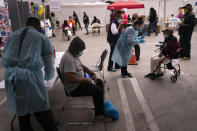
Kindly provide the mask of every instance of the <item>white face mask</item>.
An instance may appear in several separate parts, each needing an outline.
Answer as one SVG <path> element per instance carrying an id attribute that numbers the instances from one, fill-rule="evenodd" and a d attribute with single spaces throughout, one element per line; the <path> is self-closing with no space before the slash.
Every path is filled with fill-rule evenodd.
<path id="1" fill-rule="evenodd" d="M 83 51 L 79 52 L 76 56 L 78 58 L 82 56 L 83 55 Z"/>
<path id="2" fill-rule="evenodd" d="M 164 39 L 168 38 L 168 35 L 167 34 L 163 34 Z"/>
<path id="3" fill-rule="evenodd" d="M 121 23 L 122 21 L 122 19 L 118 19 L 118 23 Z"/>

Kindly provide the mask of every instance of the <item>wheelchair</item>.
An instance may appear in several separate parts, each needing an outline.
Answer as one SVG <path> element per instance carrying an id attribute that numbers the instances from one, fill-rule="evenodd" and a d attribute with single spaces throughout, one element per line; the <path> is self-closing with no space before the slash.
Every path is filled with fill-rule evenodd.
<path id="1" fill-rule="evenodd" d="M 63 41 L 66 36 L 67 38 L 67 40 L 70 41 L 72 36 L 71 29 L 66 27 L 67 28 L 63 29 L 62 34 L 62 39 Z"/>
<path id="2" fill-rule="evenodd" d="M 181 70 L 180 65 L 178 59 L 180 52 L 181 49 L 179 49 L 175 52 L 177 52 L 177 57 L 172 59 L 165 56 L 165 58 L 161 61 L 153 72 L 154 73 L 159 69 L 163 69 L 163 74 L 167 73 L 166 72 L 166 70 L 172 70 L 173 72 L 170 78 L 172 82 L 176 82 L 179 76 L 180 76 L 180 72 Z M 159 42 L 161 44 L 157 45 L 154 46 L 160 47 L 157 50 L 154 51 L 157 51 L 159 50 L 160 51 L 164 48 L 164 44 L 166 43 L 162 42 Z M 158 77 L 156 76 L 152 76 L 151 79 L 154 80 Z"/>

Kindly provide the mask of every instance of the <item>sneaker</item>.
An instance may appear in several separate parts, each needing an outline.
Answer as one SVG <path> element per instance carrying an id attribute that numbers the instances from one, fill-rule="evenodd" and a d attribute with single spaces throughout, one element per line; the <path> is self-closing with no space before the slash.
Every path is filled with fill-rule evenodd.
<path id="1" fill-rule="evenodd" d="M 53 33 L 53 37 L 56 37 L 55 33 L 54 35 Z"/>
<path id="2" fill-rule="evenodd" d="M 104 115 L 95 115 L 94 119 L 95 117 L 95 121 L 96 120 L 108 122 L 112 121 L 112 118 L 110 118 Z"/>
<path id="3" fill-rule="evenodd" d="M 163 72 L 161 73 L 156 75 L 156 77 L 160 77 L 165 75 L 164 74 Z"/>
<path id="4" fill-rule="evenodd" d="M 150 73 L 146 75 L 145 74 L 145 78 L 150 78 L 155 75 L 154 73 Z"/>
<path id="5" fill-rule="evenodd" d="M 159 34 L 157 33 L 154 35 L 157 36 Z"/>
<path id="6" fill-rule="evenodd" d="M 116 69 L 115 68 L 111 68 L 107 70 L 111 72 L 116 72 Z"/>
<path id="7" fill-rule="evenodd" d="M 121 67 L 115 67 L 116 70 L 121 69 Z"/>
<path id="8" fill-rule="evenodd" d="M 125 74 L 121 74 L 122 77 L 125 78 L 133 78 L 133 76 L 129 73 Z"/>

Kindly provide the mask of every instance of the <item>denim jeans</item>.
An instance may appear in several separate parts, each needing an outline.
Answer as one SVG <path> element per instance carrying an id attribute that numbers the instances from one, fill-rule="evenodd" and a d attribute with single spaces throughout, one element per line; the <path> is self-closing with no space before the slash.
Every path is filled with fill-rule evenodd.
<path id="1" fill-rule="evenodd" d="M 85 28 L 87 32 L 88 33 L 89 33 L 88 30 L 89 23 L 85 23 Z"/>
<path id="2" fill-rule="evenodd" d="M 150 35 L 152 28 L 154 32 L 157 33 L 157 31 L 156 27 L 157 23 L 153 22 L 150 22 L 148 28 L 148 34 Z"/>

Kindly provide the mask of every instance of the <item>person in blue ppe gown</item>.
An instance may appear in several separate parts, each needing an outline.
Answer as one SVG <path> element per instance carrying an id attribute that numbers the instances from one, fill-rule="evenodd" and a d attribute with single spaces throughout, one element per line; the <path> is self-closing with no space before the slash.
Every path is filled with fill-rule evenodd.
<path id="1" fill-rule="evenodd" d="M 33 127 L 32 129 L 30 119 L 31 114 L 34 114 L 36 118 L 44 129 L 46 131 L 56 131 L 58 130 L 55 124 L 52 113 L 50 110 L 48 95 L 47 89 L 44 84 L 44 80 L 49 80 L 53 78 L 54 72 L 54 61 L 53 48 L 51 43 L 44 35 L 40 33 L 40 20 L 34 17 L 30 17 L 27 21 L 25 27 L 14 32 L 8 36 L 4 49 L 2 60 L 2 64 L 5 69 L 4 75 L 6 92 L 7 92 L 8 112 L 10 115 L 16 114 L 19 119 L 19 123 L 20 131 L 33 131 Z"/>
<path id="2" fill-rule="evenodd" d="M 138 44 L 143 43 L 145 42 L 144 37 L 145 39 L 145 34 L 139 37 L 138 36 L 138 31 L 140 31 L 141 30 L 144 23 L 143 19 L 144 18 L 140 17 L 134 22 L 133 26 L 128 27 L 121 35 L 117 43 L 112 56 L 112 60 L 121 66 L 121 76 L 124 77 L 132 77 L 132 76 L 127 70 L 127 66 L 132 54 L 132 50 L 133 46 Z"/>

